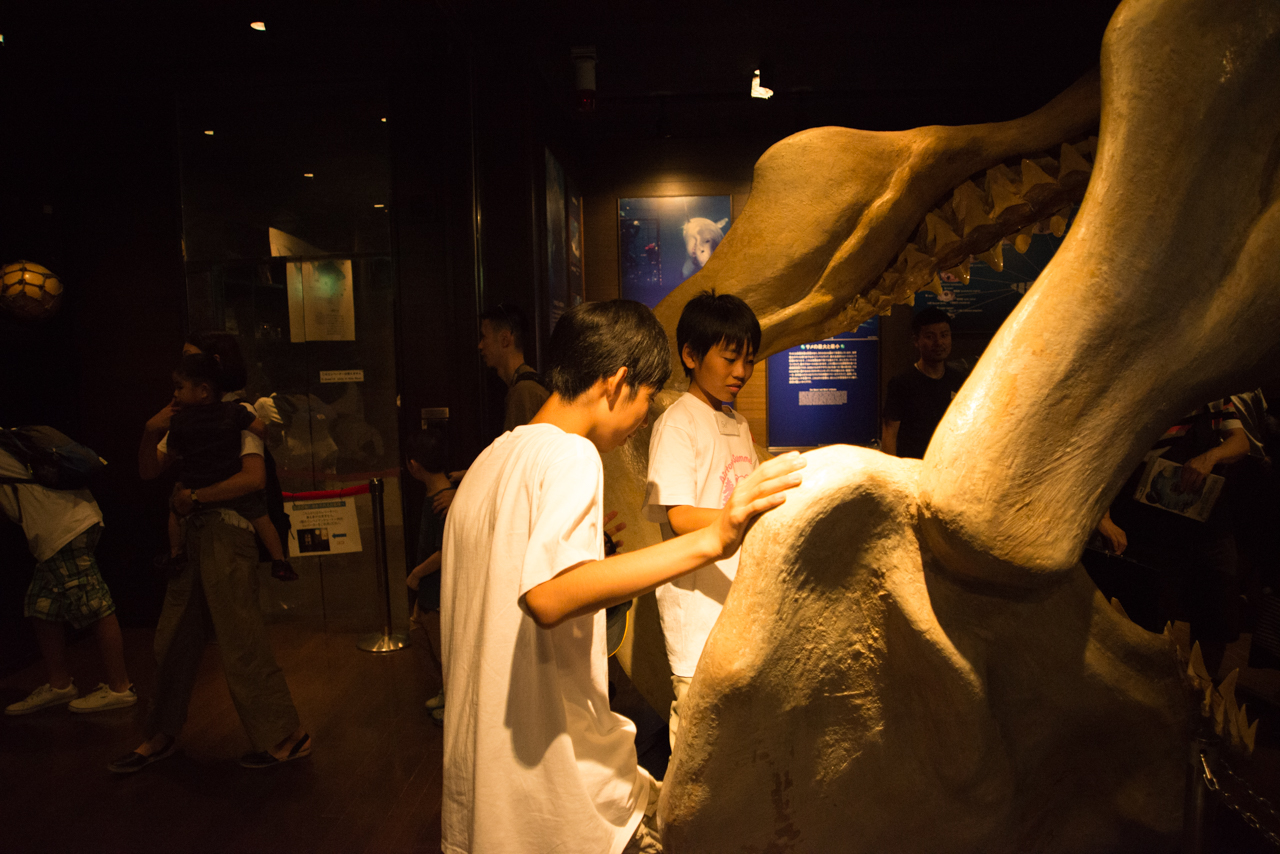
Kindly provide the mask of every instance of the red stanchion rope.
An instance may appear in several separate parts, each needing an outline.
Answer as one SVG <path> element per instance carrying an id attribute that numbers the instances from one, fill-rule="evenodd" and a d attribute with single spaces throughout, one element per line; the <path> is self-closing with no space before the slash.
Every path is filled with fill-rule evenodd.
<path id="1" fill-rule="evenodd" d="M 356 486 L 334 490 L 298 492 L 297 493 L 283 492 L 282 496 L 285 501 L 302 501 L 344 497 L 363 494 L 367 494 L 369 490 L 368 483 Z"/>

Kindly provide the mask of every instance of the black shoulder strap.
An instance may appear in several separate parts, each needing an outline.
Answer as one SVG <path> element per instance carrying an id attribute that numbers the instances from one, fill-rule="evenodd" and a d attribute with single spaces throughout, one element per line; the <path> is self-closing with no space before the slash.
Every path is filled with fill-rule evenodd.
<path id="1" fill-rule="evenodd" d="M 538 372 L 531 370 L 516 374 L 512 383 L 513 387 L 518 384 L 525 381 L 531 381 L 546 389 L 546 383 Z"/>

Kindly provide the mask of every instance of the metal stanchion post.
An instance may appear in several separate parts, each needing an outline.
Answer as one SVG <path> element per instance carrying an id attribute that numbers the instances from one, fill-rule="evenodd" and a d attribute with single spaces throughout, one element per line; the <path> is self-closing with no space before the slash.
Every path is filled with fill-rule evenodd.
<path id="1" fill-rule="evenodd" d="M 378 587 L 381 593 L 384 605 L 383 631 L 363 637 L 357 645 L 360 649 L 371 652 L 388 652 L 405 648 L 409 643 L 407 635 L 402 633 L 393 633 L 392 622 L 391 596 L 388 581 L 388 574 L 383 496 L 384 486 L 382 479 L 374 478 L 369 481 L 369 493 L 371 498 L 374 531 L 375 561 Z"/>

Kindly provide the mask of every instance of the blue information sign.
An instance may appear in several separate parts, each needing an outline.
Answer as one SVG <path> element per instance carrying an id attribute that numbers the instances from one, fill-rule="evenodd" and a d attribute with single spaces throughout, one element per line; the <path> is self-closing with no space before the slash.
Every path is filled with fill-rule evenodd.
<path id="1" fill-rule="evenodd" d="M 801 345 L 770 357 L 768 369 L 769 419 L 770 448 L 806 448 L 834 444 L 868 444 L 879 437 L 878 386 L 879 318 L 875 317 L 860 326 L 857 330 L 814 343 Z"/>

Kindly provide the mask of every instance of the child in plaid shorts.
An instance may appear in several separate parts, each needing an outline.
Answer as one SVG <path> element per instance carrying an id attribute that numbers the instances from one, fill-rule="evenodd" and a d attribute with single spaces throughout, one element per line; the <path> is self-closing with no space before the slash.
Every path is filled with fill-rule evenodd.
<path id="1" fill-rule="evenodd" d="M 113 601 L 96 563 L 95 550 L 102 528 L 102 513 L 89 490 L 53 490 L 32 482 L 0 486 L 0 507 L 11 521 L 21 525 L 37 562 L 24 604 L 24 615 L 31 621 L 50 679 L 24 699 L 6 706 L 7 715 L 20 715 L 67 703 L 73 712 L 91 712 L 133 705 L 137 701 L 125 667 L 122 637 Z M 110 680 L 81 698 L 68 669 L 63 622 L 78 629 L 92 626 Z M 25 466 L 10 454 L 0 450 L 0 476 L 22 478 L 30 476 Z"/>

